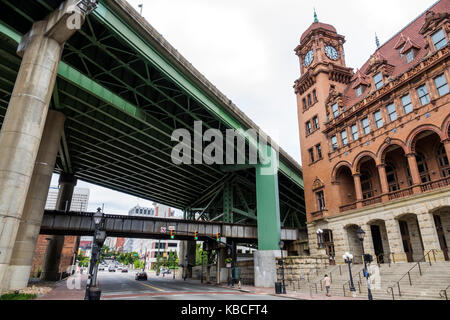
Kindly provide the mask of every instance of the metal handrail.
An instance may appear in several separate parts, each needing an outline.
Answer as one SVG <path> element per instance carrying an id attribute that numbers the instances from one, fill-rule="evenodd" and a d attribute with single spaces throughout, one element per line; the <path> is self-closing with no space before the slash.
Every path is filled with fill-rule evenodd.
<path id="1" fill-rule="evenodd" d="M 392 263 L 390 256 L 385 257 L 387 256 L 383 253 L 381 253 L 376 256 L 378 266 L 379 268 L 381 263 L 379 262 L 380 260 L 381 255 L 383 258 L 383 260 L 387 258 L 388 264 L 390 269 L 391 265 L 391 261 Z M 392 262 L 395 263 L 395 262 L 396 261 Z M 385 261 L 384 263 L 386 263 Z"/>
<path id="2" fill-rule="evenodd" d="M 418 267 L 420 276 L 422 276 L 422 271 L 420 265 L 421 262 L 427 262 L 426 259 L 427 256 L 429 261 L 430 266 L 432 265 L 431 260 L 430 253 L 433 253 L 433 256 L 435 263 L 436 261 L 435 253 L 436 249 L 432 249 L 426 253 L 412 268 L 408 271 L 397 281 L 390 287 L 388 287 L 388 293 L 390 289 L 391 293 L 392 291 L 393 301 L 394 299 L 394 292 L 393 288 L 397 285 L 399 297 L 400 296 L 401 298 L 401 294 L 400 281 L 407 276 L 410 284 L 411 287 L 412 285 L 411 276 L 411 272 L 416 266 Z"/>
<path id="3" fill-rule="evenodd" d="M 357 274 L 359 276 L 359 280 L 356 281 L 356 283 L 358 286 L 358 292 L 361 293 L 361 272 L 365 271 L 364 270 L 364 266 Z M 346 296 L 345 289 L 348 284 L 349 289 L 351 288 L 350 285 L 350 280 L 349 280 L 343 284 L 343 289 L 344 297 Z M 355 283 L 355 280 L 354 281 Z"/>
<path id="4" fill-rule="evenodd" d="M 320 283 L 321 293 L 323 290 L 323 284 L 322 286 L 323 276 L 322 278 L 312 283 L 310 283 L 310 289 L 311 289 L 313 285 L 315 288 L 316 294 L 318 293 L 317 290 L 317 284 Z M 340 276 L 341 274 L 342 276 L 342 272 L 341 265 L 338 265 L 329 272 L 326 274 L 329 274 L 331 282 L 332 284 L 333 280 L 332 277 L 332 273 L 338 269 L 339 269 Z"/>
<path id="5" fill-rule="evenodd" d="M 450 285 L 445 289 L 440 291 L 440 297 L 445 298 L 447 301 L 448 299 L 449 301 L 447 292 L 450 288 Z"/>

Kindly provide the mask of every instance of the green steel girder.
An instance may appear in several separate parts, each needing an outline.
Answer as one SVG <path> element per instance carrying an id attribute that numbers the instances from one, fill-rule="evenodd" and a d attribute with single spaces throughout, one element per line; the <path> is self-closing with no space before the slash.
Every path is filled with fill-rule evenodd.
<path id="1" fill-rule="evenodd" d="M 223 222 L 229 223 L 233 223 L 233 202 L 234 204 L 233 195 L 233 185 L 231 182 L 227 182 L 224 184 L 223 195 L 223 211 L 224 215 Z"/>
<path id="2" fill-rule="evenodd" d="M 98 9 L 94 11 L 93 15 L 117 35 L 140 55 L 155 66 L 160 72 L 164 74 L 187 93 L 196 100 L 219 119 L 235 130 L 247 130 L 240 123 L 221 106 L 206 95 L 190 80 L 174 67 L 155 50 L 149 45 L 120 19 L 105 3 L 101 2 Z M 303 179 L 297 174 L 287 165 L 280 161 L 279 168 L 281 172 L 303 189 Z M 248 140 L 253 144 L 259 148 L 255 141 Z"/>
<path id="3" fill-rule="evenodd" d="M 301 173 L 284 158 L 279 161 L 279 174 L 263 183 L 257 169 L 245 168 L 231 179 L 226 180 L 226 172 L 234 169 L 207 166 L 173 167 L 167 153 L 171 148 L 170 134 L 174 128 L 182 127 L 192 131 L 192 125 L 188 126 L 195 119 L 203 120 L 206 128 L 215 127 L 224 130 L 228 128 L 244 130 L 249 128 L 206 90 L 199 85 L 192 75 L 182 69 L 134 30 L 102 0 L 99 7 L 86 22 L 85 26 L 74 41 L 68 41 L 65 57 L 79 59 L 77 66 L 62 62 L 58 71 L 59 79 L 54 93 L 52 106 L 68 114 L 67 136 L 61 147 L 60 158 L 65 172 L 74 162 L 76 175 L 89 182 L 145 198 L 188 210 L 190 218 L 194 218 L 196 211 L 203 218 L 234 220 L 233 213 L 243 216 L 238 222 L 253 222 L 256 217 L 252 208 L 258 196 L 258 225 L 261 213 L 265 222 L 267 209 L 260 209 L 261 192 L 271 194 L 274 180 L 280 180 L 278 205 L 282 207 L 282 222 L 300 225 L 300 217 L 304 212 Z M 21 60 L 0 46 L 0 54 L 6 61 L 0 61 L 0 110 L 4 110 L 17 72 L 15 68 Z M 17 44 L 21 37 L 19 33 L 0 22 L 0 38 L 5 36 Z M 79 52 L 80 48 L 92 53 L 96 50 L 114 59 L 114 64 L 107 66 L 100 60 L 96 62 L 92 55 Z M 54 5 L 53 0 L 35 0 L 51 11 Z M 244 176 L 251 179 L 246 190 L 241 190 L 239 183 Z M 229 206 L 224 201 L 235 195 L 239 198 L 239 204 Z M 160 182 L 159 186 L 152 190 L 151 179 L 145 180 L 147 173 Z M 273 246 L 273 227 L 269 236 L 272 240 L 261 246 L 264 251 Z M 226 197 L 220 192 L 224 185 L 228 181 L 231 190 Z M 195 203 L 202 210 L 194 210 L 186 207 Z M 13 60 L 13 69 L 6 70 L 9 60 Z M 148 95 L 145 88 L 151 88 L 156 95 Z M 129 74 L 134 75 L 136 82 L 129 81 Z M 124 46 L 114 46 L 116 40 L 120 41 Z M 98 28 L 97 22 L 108 29 Z M 270 202 L 268 207 L 274 207 L 274 202 Z M 19 9 L 21 16 L 27 13 Z M 33 22 L 32 14 L 27 20 Z M 77 40 L 82 46 L 75 46 Z M 3 117 L 0 111 L 0 125 Z M 74 86 L 81 91 L 73 91 Z M 257 143 L 248 139 L 247 143 Z"/>

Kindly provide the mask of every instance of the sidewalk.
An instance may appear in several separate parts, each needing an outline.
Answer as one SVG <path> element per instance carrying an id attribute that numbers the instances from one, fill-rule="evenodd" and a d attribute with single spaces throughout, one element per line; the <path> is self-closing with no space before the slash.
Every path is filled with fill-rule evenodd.
<path id="1" fill-rule="evenodd" d="M 76 281 L 64 280 L 59 281 L 54 284 L 54 289 L 47 294 L 39 297 L 34 300 L 84 300 L 85 293 L 86 283 L 88 276 L 87 274 L 83 274 L 78 276 L 80 281 L 78 286 Z M 68 288 L 73 286 L 73 289 Z M 74 278 L 71 279 L 75 280 Z"/>
<path id="2" fill-rule="evenodd" d="M 301 300 L 363 300 L 367 300 L 367 299 L 348 297 L 334 296 L 328 297 L 324 294 L 313 294 L 302 292 L 298 292 L 287 290 L 287 295 L 281 294 L 275 294 L 275 288 L 264 288 L 246 285 L 239 288 L 236 284 L 234 288 L 225 284 L 218 285 L 216 284 L 209 284 L 210 286 L 214 286 L 242 292 L 246 292 L 252 294 L 269 295 L 279 297 L 283 297 Z M 200 283 L 200 280 L 187 279 L 189 280 L 185 280 L 192 283 Z"/>

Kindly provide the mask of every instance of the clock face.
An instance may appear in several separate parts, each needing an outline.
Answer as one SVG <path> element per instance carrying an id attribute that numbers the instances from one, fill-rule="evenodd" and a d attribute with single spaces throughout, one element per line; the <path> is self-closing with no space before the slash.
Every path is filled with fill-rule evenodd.
<path id="1" fill-rule="evenodd" d="M 314 58 L 314 53 L 311 49 L 310 52 L 309 50 L 305 56 L 304 61 L 304 65 L 307 67 L 313 62 Z"/>
<path id="2" fill-rule="evenodd" d="M 339 55 L 337 51 L 334 47 L 330 46 L 326 46 L 325 48 L 325 52 L 328 57 L 333 60 L 337 60 L 339 56 Z"/>

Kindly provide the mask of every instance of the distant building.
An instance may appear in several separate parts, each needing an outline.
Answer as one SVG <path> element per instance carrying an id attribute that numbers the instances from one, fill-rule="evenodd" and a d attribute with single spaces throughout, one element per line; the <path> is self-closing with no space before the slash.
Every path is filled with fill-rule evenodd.
<path id="1" fill-rule="evenodd" d="M 80 188 L 76 187 L 72 199 L 71 206 L 69 211 L 87 212 L 88 205 L 90 193 L 90 190 L 87 188 Z M 56 205 L 59 189 L 57 186 L 52 186 L 49 190 L 45 208 L 47 210 L 54 210 L 56 207 Z"/>

